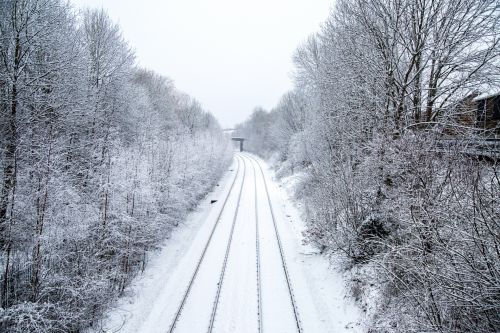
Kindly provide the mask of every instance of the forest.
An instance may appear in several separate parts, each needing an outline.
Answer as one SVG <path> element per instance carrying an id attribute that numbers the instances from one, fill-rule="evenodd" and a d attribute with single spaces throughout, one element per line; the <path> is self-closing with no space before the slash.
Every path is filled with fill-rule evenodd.
<path id="1" fill-rule="evenodd" d="M 133 277 L 143 270 L 148 261 L 148 254 L 168 239 L 170 233 L 216 183 L 232 159 L 232 147 L 215 118 L 193 98 L 177 90 L 171 80 L 152 71 L 137 67 L 133 52 L 120 30 L 104 10 L 86 10 L 79 13 L 64 0 L 1 0 L 0 8 L 0 332 L 77 332 L 92 325 L 123 291 Z"/>
<path id="2" fill-rule="evenodd" d="M 237 127 L 237 135 L 245 138 L 248 149 L 266 158 L 273 158 L 278 177 L 299 179 L 294 192 L 308 226 L 307 239 L 335 261 L 340 263 L 350 278 L 350 290 L 366 313 L 368 332 L 500 332 L 500 175 L 498 142 L 499 133 L 500 53 L 500 9 L 497 1 L 441 0 L 337 0 L 320 31 L 310 36 L 294 53 L 294 86 L 271 111 L 257 107 L 249 119 Z M 484 113 L 490 103 L 495 103 L 491 114 Z"/>

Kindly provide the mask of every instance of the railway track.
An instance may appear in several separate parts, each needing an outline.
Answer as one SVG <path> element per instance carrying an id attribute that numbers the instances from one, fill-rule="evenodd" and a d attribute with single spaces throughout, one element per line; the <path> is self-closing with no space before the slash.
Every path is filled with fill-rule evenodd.
<path id="1" fill-rule="evenodd" d="M 245 181 L 246 167 L 245 159 L 242 157 L 243 163 L 243 178 L 240 190 L 238 197 L 236 209 L 234 214 L 229 237 L 228 243 L 226 248 L 225 255 L 219 281 L 217 285 L 217 290 L 211 315 L 209 325 L 208 332 L 211 333 L 213 330 L 218 306 L 224 278 L 227 266 L 227 263 L 232 242 L 235 227 L 238 215 L 241 198 Z"/>
<path id="2" fill-rule="evenodd" d="M 287 288 L 294 315 L 295 325 L 298 333 L 302 333 L 303 331 L 300 319 L 297 305 L 294 294 L 289 272 L 287 266 L 283 248 L 277 225 L 273 206 L 271 200 L 267 183 L 262 167 L 257 159 L 255 159 L 251 154 L 243 154 L 253 162 L 252 164 L 255 171 L 255 164 L 257 165 L 260 171 L 264 184 L 267 200 L 268 205 L 271 213 L 272 220 L 275 233 L 274 233 L 278 246 L 280 254 L 281 262 L 287 286 Z M 255 182 L 257 181 L 255 178 Z M 261 319 L 258 320 L 262 321 Z"/>
<path id="3" fill-rule="evenodd" d="M 194 271 L 190 278 L 188 286 L 178 307 L 171 324 L 167 332 L 170 333 L 174 332 L 177 323 L 180 317 L 189 295 L 193 285 L 204 259 L 216 229 L 219 224 L 222 215 L 233 190 L 237 179 L 240 172 L 240 159 L 237 155 L 237 169 L 236 174 L 232 182 L 229 190 L 227 195 L 224 200 L 215 222 L 212 228 L 199 260 L 198 261 Z M 243 189 L 245 175 L 246 169 L 245 171 L 246 166 L 243 160 L 243 177 L 242 184 L 240 188 L 239 198 L 241 198 L 241 193 Z M 238 199 L 237 208 L 239 205 L 239 201 Z"/>
<path id="4" fill-rule="evenodd" d="M 254 182 L 255 214 L 255 258 L 257 305 L 257 329 L 259 333 L 264 332 L 262 287 L 261 252 L 259 222 L 259 210 L 264 209 L 259 204 L 258 200 L 259 194 L 257 183 L 258 173 L 260 173 L 265 190 L 266 199 L 269 209 L 272 221 L 272 226 L 270 230 L 274 230 L 274 236 L 279 252 L 279 259 L 283 272 L 286 284 L 286 288 L 293 313 L 295 323 L 294 324 L 298 333 L 302 333 L 303 331 L 288 269 L 272 203 L 266 178 L 263 169 L 258 160 L 251 155 L 247 154 L 236 154 L 237 166 L 236 174 L 233 179 L 229 189 L 205 244 L 196 266 L 190 277 L 188 285 L 177 308 L 167 333 L 174 332 L 179 321 L 183 310 L 189 298 L 191 291 L 204 260 L 222 216 L 226 209 L 226 205 L 235 190 L 235 185 L 242 172 L 241 186 L 239 188 L 236 205 L 230 227 L 229 235 L 225 247 L 221 248 L 224 252 L 224 257 L 221 269 L 218 277 L 217 290 L 216 290 L 212 307 L 207 331 L 210 333 L 214 331 L 215 322 L 227 267 L 233 241 L 233 236 L 237 222 L 240 205 L 244 186 L 246 182 L 247 167 L 247 163 L 251 164 L 253 171 Z"/>

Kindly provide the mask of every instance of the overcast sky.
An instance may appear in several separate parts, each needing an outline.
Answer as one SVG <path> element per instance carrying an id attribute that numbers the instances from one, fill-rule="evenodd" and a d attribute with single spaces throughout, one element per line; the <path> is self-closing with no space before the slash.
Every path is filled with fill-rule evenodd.
<path id="1" fill-rule="evenodd" d="M 278 102 L 281 95 L 292 87 L 290 74 L 293 68 L 291 58 L 296 47 L 310 34 L 319 30 L 320 25 L 327 17 L 333 0 L 127 0 L 71 0 L 76 8 L 99 7 L 106 9 L 112 18 L 121 26 L 124 36 L 135 50 L 139 65 L 174 79 L 177 88 L 198 99 L 205 109 L 213 113 L 224 127 L 230 127 L 245 120 L 256 105 L 270 110 Z"/>

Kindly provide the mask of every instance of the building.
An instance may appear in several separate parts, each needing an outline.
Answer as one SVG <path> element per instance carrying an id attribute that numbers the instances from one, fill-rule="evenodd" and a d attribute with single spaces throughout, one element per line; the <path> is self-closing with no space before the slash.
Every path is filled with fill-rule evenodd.
<path id="1" fill-rule="evenodd" d="M 495 91 L 497 92 L 492 92 L 481 94 L 471 100 L 475 103 L 476 111 L 475 118 L 475 127 L 478 128 L 483 129 L 492 135 L 496 137 L 500 137 L 500 91 Z"/>
<path id="2" fill-rule="evenodd" d="M 463 130 L 474 129 L 476 133 L 486 138 L 500 138 L 500 88 L 496 92 L 478 93 L 471 94 L 456 103 L 451 110 L 450 114 L 454 124 L 459 125 L 446 128 L 444 133 L 449 136 L 453 137 L 460 136 Z"/>

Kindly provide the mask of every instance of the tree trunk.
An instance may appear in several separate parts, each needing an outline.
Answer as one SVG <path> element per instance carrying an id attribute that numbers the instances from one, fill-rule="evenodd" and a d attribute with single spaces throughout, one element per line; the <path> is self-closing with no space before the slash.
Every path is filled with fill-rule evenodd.
<path id="1" fill-rule="evenodd" d="M 0 195 L 0 245 L 4 247 L 8 237 L 6 236 L 7 226 L 9 201 L 14 187 L 16 175 L 16 170 L 15 165 L 17 145 L 17 113 L 18 85 L 17 81 L 19 68 L 21 59 L 21 54 L 20 37 L 18 33 L 15 39 L 15 50 L 13 71 L 14 75 L 13 82 L 11 88 L 10 113 L 7 116 L 7 127 L 5 133 L 5 149 L 3 165 L 3 184 Z"/>
<path id="2" fill-rule="evenodd" d="M 39 193 L 43 193 L 42 195 L 37 197 L 36 201 L 37 211 L 37 219 L 35 229 L 35 243 L 33 248 L 32 263 L 31 275 L 32 301 L 36 302 L 39 294 L 40 280 L 40 272 L 42 263 L 41 246 L 41 239 L 43 232 L 48 196 L 48 185 L 50 177 L 50 169 L 52 145 L 52 130 L 50 127 L 49 134 L 49 141 L 50 139 L 47 155 L 47 160 L 45 177 L 40 174 L 39 183 Z M 43 179 L 44 184 L 41 183 Z"/>
<path id="3" fill-rule="evenodd" d="M 4 270 L 2 286 L 1 299 L 1 306 L 5 309 L 9 307 L 8 297 L 9 281 L 9 275 L 10 271 L 9 271 L 11 252 L 11 244 L 9 241 L 6 245 L 6 255 L 5 253 L 6 259 L 5 270 Z"/>

